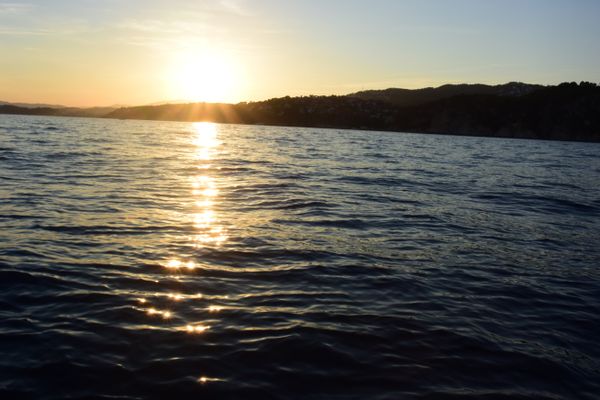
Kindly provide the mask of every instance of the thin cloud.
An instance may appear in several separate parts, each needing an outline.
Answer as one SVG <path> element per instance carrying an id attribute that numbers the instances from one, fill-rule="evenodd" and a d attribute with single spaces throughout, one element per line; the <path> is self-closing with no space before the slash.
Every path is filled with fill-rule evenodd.
<path id="1" fill-rule="evenodd" d="M 34 7 L 30 4 L 20 3 L 0 3 L 0 15 L 5 14 L 22 14 L 27 12 Z"/>
<path id="2" fill-rule="evenodd" d="M 416 25 L 399 25 L 392 28 L 398 32 L 406 32 L 427 33 L 440 34 L 473 35 L 477 35 L 481 33 L 480 30 L 464 26 L 445 26 L 423 25 L 418 26 Z"/>
<path id="3" fill-rule="evenodd" d="M 57 34 L 57 33 L 63 33 L 50 30 L 30 30 L 8 29 L 0 29 L 0 35 L 13 36 L 39 36 Z"/>
<path id="4" fill-rule="evenodd" d="M 249 16 L 253 14 L 247 6 L 246 2 L 242 0 L 220 0 L 220 4 L 226 11 L 231 12 L 238 15 L 245 16 Z"/>
<path id="5" fill-rule="evenodd" d="M 147 19 L 143 20 L 131 19 L 133 20 L 128 20 L 118 25 L 119 28 L 137 32 L 161 34 L 181 34 L 196 33 L 200 31 L 206 31 L 209 27 L 205 24 L 196 22 L 194 23 L 179 21 L 166 21 L 155 19 Z"/>
<path id="6" fill-rule="evenodd" d="M 58 29 L 52 29 L 54 28 L 46 29 L 42 28 L 38 29 L 3 28 L 0 28 L 0 35 L 9 36 L 45 36 L 49 35 L 58 36 L 69 36 L 80 35 L 89 31 L 86 29 L 79 26 L 75 26 L 71 27 L 66 27 Z"/>

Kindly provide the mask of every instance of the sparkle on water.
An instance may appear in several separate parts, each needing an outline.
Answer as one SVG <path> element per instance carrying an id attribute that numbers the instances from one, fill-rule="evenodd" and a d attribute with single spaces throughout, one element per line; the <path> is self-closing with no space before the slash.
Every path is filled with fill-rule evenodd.
<path id="1" fill-rule="evenodd" d="M 356 399 L 494 397 L 593 399 L 600 390 L 597 314 L 600 307 L 598 266 L 600 146 L 593 144 L 561 143 L 334 130 L 160 122 L 0 116 L 0 222 L 1 323 L 0 328 L 0 398 L 273 398 Z"/>

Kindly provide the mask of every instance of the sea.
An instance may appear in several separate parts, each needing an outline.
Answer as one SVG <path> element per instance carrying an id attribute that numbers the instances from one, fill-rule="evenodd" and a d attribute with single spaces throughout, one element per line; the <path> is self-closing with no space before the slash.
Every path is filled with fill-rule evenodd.
<path id="1" fill-rule="evenodd" d="M 0 399 L 21 399 L 593 399 L 600 399 L 600 144 L 310 128 L 0 115 Z"/>

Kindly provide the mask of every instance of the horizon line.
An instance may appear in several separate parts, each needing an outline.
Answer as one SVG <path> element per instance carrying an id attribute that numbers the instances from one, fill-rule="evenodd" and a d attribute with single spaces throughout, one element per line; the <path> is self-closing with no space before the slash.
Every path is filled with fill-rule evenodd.
<path id="1" fill-rule="evenodd" d="M 156 101 L 154 102 L 134 105 L 130 104 L 97 105 L 89 106 L 79 106 L 60 104 L 56 104 L 34 101 L 13 101 L 0 99 L 0 106 L 5 105 L 19 106 L 29 108 L 74 108 L 81 109 L 104 108 L 119 108 L 140 107 L 170 105 L 187 104 L 219 104 L 234 105 L 244 103 L 254 103 L 289 97 L 294 98 L 317 96 L 318 97 L 344 97 L 363 92 L 376 91 L 384 91 L 394 89 L 412 91 L 416 91 L 428 89 L 438 89 L 447 86 L 463 86 L 461 85 L 474 86 L 478 85 L 494 87 L 512 84 L 520 84 L 534 86 L 549 87 L 558 86 L 565 83 L 581 83 L 590 81 L 565 81 L 555 84 L 530 83 L 526 82 L 513 80 L 507 82 L 495 84 L 483 83 L 445 83 L 438 86 L 427 86 L 416 88 L 388 87 L 384 88 L 363 89 L 343 94 L 311 94 L 285 95 L 257 100 L 245 100 L 234 102 L 219 102 L 187 99 Z"/>

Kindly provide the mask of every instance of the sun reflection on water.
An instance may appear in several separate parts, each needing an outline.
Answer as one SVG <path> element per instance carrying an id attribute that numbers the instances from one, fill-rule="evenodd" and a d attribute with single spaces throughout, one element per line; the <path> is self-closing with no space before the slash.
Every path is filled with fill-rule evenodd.
<path id="1" fill-rule="evenodd" d="M 219 192 L 216 180 L 210 173 L 212 169 L 212 161 L 217 153 L 217 149 L 221 142 L 218 138 L 218 132 L 217 125 L 205 122 L 192 124 L 192 135 L 191 142 L 194 147 L 194 159 L 199 160 L 195 166 L 203 173 L 196 175 L 189 176 L 192 198 L 192 209 L 189 215 L 194 232 L 189 236 L 189 240 L 194 248 L 198 249 L 207 246 L 220 246 L 228 240 L 227 230 L 219 222 L 219 215 L 217 209 L 219 202 Z M 164 268 L 170 271 L 177 280 L 182 273 L 195 271 L 201 267 L 191 256 L 181 254 L 168 258 L 161 264 Z M 167 293 L 159 296 L 166 296 L 170 301 L 178 302 L 192 298 L 202 298 L 202 294 L 194 295 L 184 295 L 180 293 Z M 144 310 L 149 315 L 160 315 L 167 319 L 173 316 L 171 311 L 151 307 Z M 210 328 L 206 325 L 187 325 L 184 330 L 193 333 L 200 333 Z M 218 312 L 223 308 L 219 306 L 210 306 L 205 309 L 212 313 Z M 148 301 L 141 297 L 138 302 L 144 304 Z"/>
<path id="2" fill-rule="evenodd" d="M 198 378 L 198 382 L 202 384 L 205 384 L 209 382 L 218 382 L 224 380 L 219 378 L 215 378 L 204 376 L 202 376 Z"/>
<path id="3" fill-rule="evenodd" d="M 188 333 L 192 333 L 196 334 L 205 332 L 205 331 L 210 329 L 210 326 L 206 325 L 193 325 L 190 324 L 186 325 L 185 329 Z"/>
<path id="4" fill-rule="evenodd" d="M 208 122 L 196 122 L 192 124 L 196 135 L 192 142 L 197 146 L 203 148 L 208 148 L 215 147 L 220 143 L 217 137 L 217 128 L 216 124 Z"/>
<path id="5" fill-rule="evenodd" d="M 172 269 L 176 269 L 180 268 L 182 263 L 179 260 L 175 259 L 170 259 L 165 265 L 166 268 Z"/>
<path id="6" fill-rule="evenodd" d="M 165 319 L 168 319 L 172 317 L 172 312 L 168 310 L 159 310 L 153 307 L 151 307 L 146 310 L 146 312 L 147 314 L 153 316 L 151 315 L 156 315 L 161 316 Z"/>
<path id="7" fill-rule="evenodd" d="M 175 301 L 179 301 L 183 299 L 184 298 L 183 295 L 182 295 L 178 293 L 169 293 L 167 297 Z"/>
<path id="8" fill-rule="evenodd" d="M 195 205 L 200 208 L 204 208 L 207 209 L 211 208 L 214 204 L 213 200 L 205 199 L 204 200 L 200 200 L 196 201 Z"/>
<path id="9" fill-rule="evenodd" d="M 199 229 L 203 229 L 210 228 L 213 222 L 214 223 L 215 221 L 214 212 L 209 209 L 194 215 L 194 224 L 195 228 Z"/>
<path id="10" fill-rule="evenodd" d="M 190 207 L 184 224 L 193 228 L 188 238 L 190 247 L 197 249 L 222 246 L 228 239 L 227 229 L 221 224 L 219 210 L 219 186 L 211 171 L 215 171 L 214 160 L 221 142 L 218 138 L 217 125 L 210 123 L 193 123 L 192 128 L 192 138 L 194 166 L 198 170 L 188 178 L 190 198 L 185 198 L 185 205 Z M 213 328 L 207 322 L 214 324 L 215 319 L 203 320 L 210 313 L 214 319 L 225 307 L 218 305 L 203 304 L 200 308 L 196 303 L 202 303 L 206 301 L 201 293 L 192 293 L 183 286 L 179 286 L 177 291 L 159 292 L 136 297 L 136 309 L 146 314 L 157 325 L 161 323 L 176 331 L 194 336 L 204 334 Z M 169 254 L 160 264 L 169 277 L 180 284 L 186 284 L 188 275 L 192 279 L 203 266 L 193 251 L 189 253 Z M 204 384 L 222 379 L 205 376 L 200 376 L 197 382 Z M 207 299 L 228 299 L 227 295 L 210 295 Z M 197 318 L 191 315 L 187 307 L 191 307 L 194 313 L 198 313 Z"/>
<path id="11" fill-rule="evenodd" d="M 218 226 L 218 217 L 213 207 L 218 203 L 218 196 L 219 192 L 214 178 L 207 173 L 191 177 L 192 194 L 195 198 L 196 211 L 192 215 L 192 222 L 197 232 L 189 238 L 197 249 L 206 245 L 221 246 L 228 238 L 228 237 L 222 226 Z M 216 125 L 211 123 L 202 122 L 193 124 L 194 132 L 192 142 L 196 147 L 196 159 L 201 160 L 197 167 L 198 169 L 209 170 L 212 165 L 208 162 L 212 160 L 217 148 L 222 143 L 218 138 L 218 130 Z"/>

